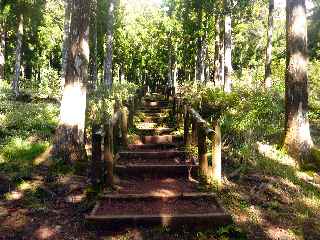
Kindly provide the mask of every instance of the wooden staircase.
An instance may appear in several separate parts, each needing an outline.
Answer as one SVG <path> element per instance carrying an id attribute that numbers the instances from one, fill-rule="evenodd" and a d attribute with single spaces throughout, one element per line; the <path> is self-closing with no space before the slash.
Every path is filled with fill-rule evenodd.
<path id="1" fill-rule="evenodd" d="M 218 202 L 218 198 L 214 194 L 199 192 L 199 182 L 197 181 L 199 169 L 198 164 L 184 152 L 180 148 L 182 137 L 170 134 L 175 129 L 171 126 L 162 126 L 167 131 L 157 131 L 159 123 L 151 121 L 163 113 L 167 117 L 170 113 L 170 102 L 163 100 L 157 100 L 144 98 L 138 113 L 143 113 L 144 117 L 141 122 L 136 124 L 139 128 L 138 132 L 142 143 L 129 145 L 128 149 L 119 152 L 119 158 L 115 167 L 115 172 L 120 178 L 119 187 L 117 191 L 103 194 L 93 210 L 86 218 L 89 223 L 96 228 L 111 229 L 128 226 L 134 227 L 159 225 L 179 228 L 183 225 L 189 225 L 193 227 L 215 227 L 231 223 L 232 219 Z"/>

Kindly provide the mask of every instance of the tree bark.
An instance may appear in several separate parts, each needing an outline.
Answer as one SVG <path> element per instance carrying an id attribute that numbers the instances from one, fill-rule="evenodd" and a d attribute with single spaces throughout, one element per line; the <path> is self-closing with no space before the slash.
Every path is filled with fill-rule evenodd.
<path id="1" fill-rule="evenodd" d="M 5 29 L 4 20 L 0 20 L 0 82 L 2 82 L 4 80 L 5 76 L 4 68 L 5 64 L 5 38 L 6 34 Z"/>
<path id="2" fill-rule="evenodd" d="M 65 83 L 61 105 L 59 126 L 57 128 L 54 140 L 53 152 L 53 156 L 64 160 L 70 163 L 85 159 L 86 155 L 84 145 L 85 110 L 86 108 L 86 94 L 87 90 L 86 86 L 87 82 L 89 55 L 89 2 L 86 0 L 73 0 L 70 34 L 70 42 L 67 61 Z"/>
<path id="3" fill-rule="evenodd" d="M 23 15 L 21 12 L 18 17 L 17 27 L 16 42 L 15 62 L 15 73 L 12 85 L 12 89 L 16 97 L 20 96 L 19 95 L 19 83 L 21 67 L 21 58 L 22 46 L 23 28 Z"/>
<path id="4" fill-rule="evenodd" d="M 64 5 L 65 11 L 64 16 L 65 14 L 64 25 L 63 43 L 62 50 L 62 68 L 61 83 L 62 89 L 65 83 L 66 67 L 67 65 L 68 51 L 70 43 L 70 27 L 72 7 L 72 0 L 64 0 Z"/>
<path id="5" fill-rule="evenodd" d="M 307 41 L 307 24 L 305 0 L 287 0 L 286 15 L 287 45 L 286 74 L 285 89 L 285 111 L 286 109 L 285 130 L 284 147 L 289 154 L 297 158 L 300 163 L 309 159 L 311 150 L 313 144 L 310 133 L 309 122 L 307 114 L 308 110 L 308 81 L 307 70 L 308 64 Z"/>
<path id="6" fill-rule="evenodd" d="M 199 35 L 197 39 L 197 52 L 196 71 L 196 80 L 200 82 L 204 82 L 205 81 L 204 66 L 204 47 L 205 49 L 204 44 L 205 40 L 203 35 L 199 33 Z M 202 19 L 203 17 L 201 1 L 197 1 L 198 24 L 198 29 L 201 33 L 202 27 L 203 29 Z"/>
<path id="7" fill-rule="evenodd" d="M 215 44 L 214 61 L 214 70 L 213 74 L 214 82 L 215 86 L 221 86 L 221 84 L 219 81 L 219 71 L 220 63 L 219 65 L 220 43 L 220 38 L 219 36 L 220 32 L 219 15 L 216 15 L 215 26 L 216 26 L 215 35 Z"/>
<path id="8" fill-rule="evenodd" d="M 219 82 L 220 82 L 222 87 L 223 87 L 222 85 L 224 82 L 225 73 L 224 75 L 225 56 L 224 51 L 225 51 L 224 46 L 224 31 L 221 29 L 224 29 L 224 19 L 222 18 L 220 18 L 220 31 L 219 36 L 220 40 L 219 53 Z"/>
<path id="9" fill-rule="evenodd" d="M 231 77 L 232 69 L 232 56 L 231 54 L 232 50 L 231 29 L 232 31 L 231 24 L 231 16 L 228 10 L 227 10 L 227 14 L 225 15 L 225 19 L 224 38 L 225 55 L 224 74 L 224 91 L 228 93 L 230 93 L 232 90 L 232 81 Z M 227 4 L 228 4 L 227 0 L 226 3 Z M 228 9 L 228 5 L 227 8 Z"/>
<path id="10" fill-rule="evenodd" d="M 97 0 L 92 0 L 91 3 L 90 25 L 90 40 L 91 44 L 90 44 L 92 51 L 90 51 L 90 84 L 94 89 L 97 85 L 98 72 L 97 61 L 97 53 L 98 49 L 97 32 Z"/>
<path id="11" fill-rule="evenodd" d="M 104 68 L 104 82 L 106 86 L 110 89 L 111 89 L 113 82 L 112 76 L 113 58 L 113 32 L 115 4 L 115 0 L 110 0 L 109 2 L 107 20 L 107 24 L 106 45 L 106 50 Z"/>
<path id="12" fill-rule="evenodd" d="M 264 84 L 265 88 L 270 88 L 272 85 L 271 71 L 272 53 L 272 44 L 273 26 L 273 22 L 274 4 L 274 0 L 269 0 L 269 9 L 268 24 L 267 43 L 266 52 L 265 69 L 265 73 Z"/>

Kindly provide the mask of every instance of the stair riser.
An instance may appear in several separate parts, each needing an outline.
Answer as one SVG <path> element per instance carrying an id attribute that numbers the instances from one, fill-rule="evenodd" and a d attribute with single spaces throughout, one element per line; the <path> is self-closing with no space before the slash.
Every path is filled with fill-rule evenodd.
<path id="1" fill-rule="evenodd" d="M 175 144 L 183 141 L 183 137 L 177 136 L 164 135 L 162 136 L 142 136 L 141 138 L 143 143 L 146 144 Z"/>
<path id="2" fill-rule="evenodd" d="M 185 159 L 185 158 L 187 155 L 187 153 L 183 152 L 175 152 L 177 151 L 172 152 L 168 151 L 169 152 L 137 152 L 131 151 L 133 152 L 119 152 L 119 155 L 121 159 L 163 159 L 172 159 L 176 158 Z"/>
<path id="3" fill-rule="evenodd" d="M 200 229 L 217 228 L 221 226 L 231 224 L 233 219 L 228 215 L 224 214 L 216 214 L 208 215 L 210 214 L 201 216 L 200 215 L 170 216 L 138 216 L 113 218 L 103 217 L 97 218 L 91 217 L 93 218 L 88 217 L 87 220 L 91 227 L 93 227 L 96 229 L 108 229 L 112 230 L 121 228 L 126 227 L 136 227 L 145 226 L 143 227 L 160 226 L 181 229 L 182 226 L 188 226 L 193 228 Z"/>

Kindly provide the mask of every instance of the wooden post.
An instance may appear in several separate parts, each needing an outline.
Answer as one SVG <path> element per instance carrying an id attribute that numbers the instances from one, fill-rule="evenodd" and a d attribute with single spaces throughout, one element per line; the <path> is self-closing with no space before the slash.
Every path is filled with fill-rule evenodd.
<path id="1" fill-rule="evenodd" d="M 197 122 L 196 117 L 195 119 L 192 115 L 192 143 L 193 145 L 197 145 Z"/>
<path id="2" fill-rule="evenodd" d="M 108 120 L 104 127 L 105 134 L 104 141 L 104 159 L 106 166 L 106 183 L 111 186 L 115 185 L 114 184 L 113 167 L 114 169 L 113 150 L 113 129 L 111 120 Z"/>
<path id="3" fill-rule="evenodd" d="M 200 172 L 203 176 L 207 177 L 208 173 L 208 166 L 207 151 L 206 138 L 205 127 L 205 123 L 203 122 L 199 122 L 198 125 L 198 157 L 200 168 Z"/>
<path id="4" fill-rule="evenodd" d="M 189 124 L 190 126 L 190 115 L 188 110 L 188 106 L 186 105 L 184 105 L 184 145 L 187 149 L 189 147 L 190 143 Z"/>
<path id="5" fill-rule="evenodd" d="M 176 112 L 177 114 L 176 110 L 177 100 L 175 96 L 173 99 L 173 112 L 172 113 L 175 120 L 177 119 Z"/>
<path id="6" fill-rule="evenodd" d="M 214 135 L 212 141 L 212 175 L 214 179 L 215 180 L 219 183 L 221 183 L 221 131 L 220 126 L 218 121 L 214 121 L 213 126 L 214 131 Z"/>
<path id="7" fill-rule="evenodd" d="M 101 142 L 102 144 L 102 136 L 100 126 L 96 124 L 93 124 L 92 129 L 92 152 L 91 171 L 91 183 L 94 185 L 98 184 L 102 182 L 103 182 L 103 168 L 101 154 L 102 156 Z"/>
<path id="8" fill-rule="evenodd" d="M 128 148 L 128 119 L 127 114 L 128 116 L 128 111 L 126 107 L 123 107 L 121 110 L 121 129 L 122 141 L 122 145 L 124 148 Z"/>
<path id="9" fill-rule="evenodd" d="M 131 97 L 129 99 L 129 113 L 128 120 L 129 128 L 133 128 L 134 124 L 134 99 L 135 98 Z"/>
<path id="10" fill-rule="evenodd" d="M 114 153 L 117 153 L 119 148 L 120 143 L 121 145 L 120 134 L 121 133 L 120 130 L 121 130 L 120 123 L 121 119 L 117 120 L 119 121 L 116 121 L 114 126 L 113 127 L 113 149 Z M 121 107 L 120 102 L 117 98 L 114 107 L 114 113 L 115 113 L 119 112 Z"/>

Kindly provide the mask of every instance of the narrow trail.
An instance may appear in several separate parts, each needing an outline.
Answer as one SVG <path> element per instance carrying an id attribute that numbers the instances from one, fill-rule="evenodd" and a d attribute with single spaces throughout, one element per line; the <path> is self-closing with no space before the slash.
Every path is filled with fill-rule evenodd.
<path id="1" fill-rule="evenodd" d="M 180 227 L 184 225 L 190 225 L 194 227 L 214 227 L 230 223 L 231 218 L 218 203 L 214 194 L 199 192 L 198 171 L 198 165 L 185 151 L 181 150 L 183 139 L 175 134 L 174 120 L 170 116 L 172 105 L 170 101 L 163 100 L 163 96 L 156 95 L 143 98 L 142 105 L 136 114 L 136 132 L 138 136 L 133 144 L 129 145 L 128 149 L 120 151 L 115 170 L 120 179 L 118 190 L 104 195 L 100 199 L 92 212 L 86 219 L 96 227 L 112 229 L 123 226 L 134 226 L 132 227 L 159 225 L 174 227 Z"/>

